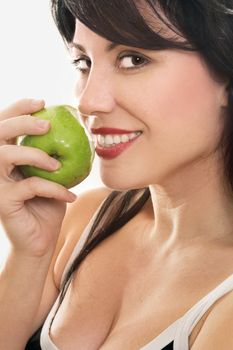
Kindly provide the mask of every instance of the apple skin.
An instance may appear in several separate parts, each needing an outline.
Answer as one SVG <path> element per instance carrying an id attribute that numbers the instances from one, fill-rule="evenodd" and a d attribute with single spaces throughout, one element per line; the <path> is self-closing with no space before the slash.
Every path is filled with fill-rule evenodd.
<path id="1" fill-rule="evenodd" d="M 51 126 L 48 132 L 43 135 L 27 135 L 19 138 L 18 143 L 20 145 L 38 148 L 44 151 L 51 156 L 57 159 L 61 163 L 61 167 L 57 170 L 51 172 L 29 165 L 23 165 L 19 167 L 25 177 L 37 176 L 46 179 L 56 182 L 68 188 L 72 188 L 84 180 L 89 174 L 91 170 L 94 157 L 94 144 L 88 136 L 85 129 L 78 118 L 76 111 L 73 107 L 66 105 L 59 105 L 46 108 L 32 114 L 33 116 L 50 121 Z"/>

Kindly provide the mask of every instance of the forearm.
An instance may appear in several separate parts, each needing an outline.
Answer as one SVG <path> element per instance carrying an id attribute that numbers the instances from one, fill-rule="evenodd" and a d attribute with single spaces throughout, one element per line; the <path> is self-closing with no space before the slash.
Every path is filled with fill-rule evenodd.
<path id="1" fill-rule="evenodd" d="M 0 276 L 0 343 L 2 349 L 18 350 L 22 350 L 30 336 L 41 298 L 45 281 L 52 255 L 51 253 L 42 258 L 24 257 L 18 254 L 11 252 L 3 269 Z"/>

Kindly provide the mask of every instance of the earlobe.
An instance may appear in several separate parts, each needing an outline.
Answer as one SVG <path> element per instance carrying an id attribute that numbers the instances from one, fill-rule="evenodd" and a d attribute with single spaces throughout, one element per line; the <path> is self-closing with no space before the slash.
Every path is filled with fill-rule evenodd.
<path id="1" fill-rule="evenodd" d="M 222 107 L 227 107 L 229 103 L 229 98 L 231 93 L 232 95 L 233 91 L 233 84 L 230 82 L 228 82 L 224 87 L 224 88 L 221 104 Z"/>

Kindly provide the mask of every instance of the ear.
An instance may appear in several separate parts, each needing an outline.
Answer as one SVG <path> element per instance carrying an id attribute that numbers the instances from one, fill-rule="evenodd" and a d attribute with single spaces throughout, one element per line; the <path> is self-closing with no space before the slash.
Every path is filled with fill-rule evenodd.
<path id="1" fill-rule="evenodd" d="M 228 80 L 228 82 L 223 84 L 222 89 L 221 103 L 221 107 L 226 107 L 228 106 L 229 98 L 229 94 L 232 87 L 231 81 Z"/>

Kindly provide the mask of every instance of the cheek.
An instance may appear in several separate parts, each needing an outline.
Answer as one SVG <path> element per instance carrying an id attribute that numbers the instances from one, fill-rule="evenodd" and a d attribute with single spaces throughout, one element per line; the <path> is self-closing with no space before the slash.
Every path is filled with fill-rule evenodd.
<path id="1" fill-rule="evenodd" d="M 141 107 L 142 115 L 146 116 L 145 123 L 149 133 L 152 132 L 154 138 L 156 133 L 158 137 L 166 138 L 178 142 L 180 138 L 188 145 L 210 141 L 216 142 L 216 138 L 222 130 L 220 97 L 222 89 L 212 78 L 201 60 L 198 56 L 179 55 L 173 57 L 170 62 L 154 72 L 147 81 L 144 87 L 140 86 L 141 91 L 143 91 L 143 103 L 140 103 L 140 99 L 136 102 L 139 110 Z"/>
<path id="2" fill-rule="evenodd" d="M 74 88 L 74 92 L 75 98 L 76 98 L 78 102 L 79 100 L 79 99 L 85 87 L 86 83 L 85 79 L 81 77 L 79 73 L 77 71 L 77 76 Z"/>
<path id="3" fill-rule="evenodd" d="M 183 123 L 189 122 L 192 124 L 198 123 L 196 124 L 200 126 L 205 125 L 208 123 L 214 124 L 218 118 L 220 109 L 216 104 L 215 93 L 211 85 L 210 86 L 206 80 L 198 80 L 187 77 L 182 77 L 179 79 L 175 79 L 178 77 L 174 77 L 169 85 L 163 85 L 156 100 L 155 107 L 158 112 L 160 117 L 168 122 L 172 122 L 174 121 L 179 123 L 180 119 Z"/>

